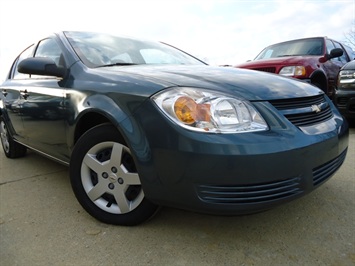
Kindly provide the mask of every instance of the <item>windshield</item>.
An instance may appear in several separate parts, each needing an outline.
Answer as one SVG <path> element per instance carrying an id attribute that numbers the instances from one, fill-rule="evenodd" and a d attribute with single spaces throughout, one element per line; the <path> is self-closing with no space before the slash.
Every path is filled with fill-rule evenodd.
<path id="1" fill-rule="evenodd" d="M 307 39 L 297 40 L 276 44 L 270 46 L 264 49 L 255 59 L 256 60 L 272 58 L 290 56 L 295 56 L 312 55 L 316 56 L 323 55 L 324 47 L 324 43 L 322 38 L 316 38 L 314 39 Z"/>
<path id="2" fill-rule="evenodd" d="M 137 40 L 135 39 L 123 37 L 118 37 L 106 34 L 86 32 L 65 32 L 65 35 L 72 46 L 76 53 L 83 63 L 89 67 L 98 67 L 118 65 L 154 64 L 172 64 L 183 65 L 204 64 L 203 62 L 179 50 L 168 45 L 157 42 Z"/>

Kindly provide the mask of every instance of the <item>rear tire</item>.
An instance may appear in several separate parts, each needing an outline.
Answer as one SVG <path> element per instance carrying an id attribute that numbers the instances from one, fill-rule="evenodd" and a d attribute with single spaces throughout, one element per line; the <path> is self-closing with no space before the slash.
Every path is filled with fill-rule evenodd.
<path id="1" fill-rule="evenodd" d="M 89 130 L 79 139 L 75 146 L 71 157 L 70 166 L 70 178 L 73 190 L 77 199 L 84 209 L 91 215 L 100 221 L 110 224 L 131 226 L 139 224 L 149 219 L 158 210 L 158 206 L 146 199 L 134 161 L 129 148 L 125 145 L 116 129 L 110 125 L 100 125 Z"/>
<path id="2" fill-rule="evenodd" d="M 14 141 L 2 116 L 0 119 L 0 129 L 1 141 L 4 152 L 7 158 L 17 158 L 25 156 L 27 149 L 26 147 Z"/>

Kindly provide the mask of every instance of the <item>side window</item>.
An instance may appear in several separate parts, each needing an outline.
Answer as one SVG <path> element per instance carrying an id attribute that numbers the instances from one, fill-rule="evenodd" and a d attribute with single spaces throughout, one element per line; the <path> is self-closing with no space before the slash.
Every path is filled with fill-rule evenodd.
<path id="1" fill-rule="evenodd" d="M 326 40 L 327 52 L 326 50 L 327 54 L 330 54 L 330 51 L 335 48 L 335 47 L 332 41 L 328 40 Z"/>
<path id="2" fill-rule="evenodd" d="M 341 48 L 343 51 L 343 55 L 337 58 L 338 60 L 344 64 L 348 62 L 349 60 L 347 56 L 346 52 L 342 46 L 339 44 L 341 43 L 335 42 L 334 41 L 336 48 Z"/>
<path id="3" fill-rule="evenodd" d="M 352 50 L 349 46 L 342 44 L 342 45 L 345 49 L 349 57 L 350 61 L 355 60 L 355 51 Z"/>
<path id="4" fill-rule="evenodd" d="M 11 71 L 11 75 L 12 79 L 26 79 L 30 78 L 28 74 L 23 74 L 18 72 L 17 69 L 18 64 L 23 60 L 27 58 L 32 56 L 32 52 L 33 52 L 34 45 L 32 45 L 29 47 L 21 53 L 19 57 L 16 59 L 14 63 Z"/>
<path id="5" fill-rule="evenodd" d="M 34 57 L 48 57 L 52 59 L 57 65 L 58 66 L 64 66 L 64 59 L 62 55 L 62 51 L 57 43 L 54 39 L 44 39 L 39 43 L 36 51 Z"/>

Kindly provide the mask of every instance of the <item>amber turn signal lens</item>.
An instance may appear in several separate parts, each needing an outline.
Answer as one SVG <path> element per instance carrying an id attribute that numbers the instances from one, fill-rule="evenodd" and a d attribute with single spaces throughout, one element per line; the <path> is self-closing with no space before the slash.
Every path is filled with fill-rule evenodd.
<path id="1" fill-rule="evenodd" d="M 183 96 L 178 98 L 175 102 L 174 107 L 174 111 L 176 115 L 179 120 L 186 124 L 192 124 L 199 121 L 205 121 L 209 122 L 211 120 L 210 109 L 210 104 L 197 104 L 192 98 L 185 96 Z"/>
<path id="2" fill-rule="evenodd" d="M 196 110 L 197 106 L 196 102 L 192 99 L 188 97 L 184 96 L 183 97 L 179 97 L 176 101 L 174 105 L 174 110 L 176 115 L 178 119 L 184 123 L 189 124 L 191 124 L 195 122 L 195 121 L 192 115 Z"/>

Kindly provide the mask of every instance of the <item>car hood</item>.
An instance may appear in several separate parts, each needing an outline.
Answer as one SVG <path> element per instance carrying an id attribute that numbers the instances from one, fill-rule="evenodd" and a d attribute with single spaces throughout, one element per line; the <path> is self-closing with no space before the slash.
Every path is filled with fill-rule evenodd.
<path id="1" fill-rule="evenodd" d="M 301 64 L 306 61 L 307 61 L 309 65 L 311 62 L 319 62 L 319 56 L 290 56 L 286 57 L 282 57 L 263 59 L 251 61 L 236 65 L 233 67 L 242 68 L 256 68 L 272 66 L 279 65 L 294 65 Z"/>
<path id="2" fill-rule="evenodd" d="M 351 61 L 344 65 L 341 69 L 342 70 L 355 70 L 355 60 L 354 60 L 352 61 Z"/>
<path id="3" fill-rule="evenodd" d="M 316 95 L 322 92 L 317 88 L 304 82 L 295 79 L 283 77 L 273 74 L 250 70 L 233 68 L 205 66 L 159 66 L 144 65 L 140 66 L 106 67 L 94 70 L 106 76 L 111 74 L 111 81 L 115 76 L 118 80 L 123 77 L 129 77 L 130 82 L 134 82 L 138 85 L 142 86 L 146 84 L 146 92 L 142 92 L 151 95 L 165 88 L 177 86 L 196 87 L 219 91 L 246 99 L 251 101 L 262 100 L 270 100 L 284 98 L 295 98 Z"/>

